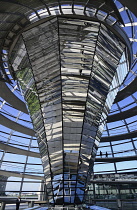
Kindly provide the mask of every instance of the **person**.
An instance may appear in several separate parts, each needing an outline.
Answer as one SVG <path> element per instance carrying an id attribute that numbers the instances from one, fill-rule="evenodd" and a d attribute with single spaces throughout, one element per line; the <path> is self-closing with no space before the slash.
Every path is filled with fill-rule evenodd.
<path id="1" fill-rule="evenodd" d="M 20 196 L 19 195 L 16 201 L 16 210 L 19 210 L 19 208 L 21 200 Z"/>
<path id="2" fill-rule="evenodd" d="M 102 159 L 102 152 L 100 150 L 100 156 Z"/>
<path id="3" fill-rule="evenodd" d="M 108 158 L 108 153 L 106 151 L 106 158 Z"/>

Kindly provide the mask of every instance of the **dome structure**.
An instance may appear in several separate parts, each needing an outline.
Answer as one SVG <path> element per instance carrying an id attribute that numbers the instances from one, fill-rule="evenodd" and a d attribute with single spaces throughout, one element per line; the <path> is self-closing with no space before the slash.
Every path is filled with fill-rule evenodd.
<path id="1" fill-rule="evenodd" d="M 111 193 L 107 188 L 115 185 L 117 196 L 123 196 L 122 188 L 117 188 L 123 181 L 127 181 L 128 177 L 133 177 L 130 183 L 125 184 L 132 184 L 136 178 L 136 85 L 136 17 L 118 1 L 101 1 L 57 1 L 1 1 L 1 23 L 0 27 L 1 33 L 1 59 L 0 70 L 1 122 L 1 166 L 0 175 L 8 178 L 5 194 L 18 193 L 22 194 L 27 192 L 39 193 L 41 199 L 46 201 L 48 206 L 65 205 L 78 206 L 82 207 L 85 202 L 89 207 L 92 201 L 103 195 L 105 200 Z M 131 187 L 128 195 L 135 194 L 137 189 Z M 33 182 L 34 187 L 32 191 L 28 187 Z M 18 183 L 15 190 L 13 186 L 14 182 Z M 105 186 L 103 182 L 105 178 Z"/>

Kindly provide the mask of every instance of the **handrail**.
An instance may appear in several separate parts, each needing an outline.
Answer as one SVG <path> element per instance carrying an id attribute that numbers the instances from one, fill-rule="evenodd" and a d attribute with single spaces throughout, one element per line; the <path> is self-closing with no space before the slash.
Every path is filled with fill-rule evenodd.
<path id="1" fill-rule="evenodd" d="M 43 204 L 47 204 L 47 201 L 32 200 L 21 200 L 20 203 L 28 203 L 28 207 L 27 210 L 36 209 L 41 207 L 38 206 L 34 207 L 34 204 L 40 204 L 38 205 Z M 6 204 L 16 204 L 16 199 L 11 198 L 5 199 L 7 198 L 3 199 L 0 198 L 0 201 L 1 205 L 0 210 L 5 210 Z"/>

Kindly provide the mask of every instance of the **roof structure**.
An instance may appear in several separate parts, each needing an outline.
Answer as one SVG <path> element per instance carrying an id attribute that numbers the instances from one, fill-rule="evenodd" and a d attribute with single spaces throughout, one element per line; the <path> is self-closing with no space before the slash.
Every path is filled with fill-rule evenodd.
<path id="1" fill-rule="evenodd" d="M 0 18 L 1 16 L 0 25 L 0 92 L 1 112 L 0 116 L 1 126 L 0 132 L 1 138 L 0 145 L 1 167 L 0 174 L 9 177 L 7 182 L 6 193 L 20 192 L 21 193 L 30 191 L 28 187 L 33 181 L 34 187 L 34 193 L 39 191 L 39 185 L 44 178 L 44 175 L 37 142 L 31 119 L 28 113 L 29 112 L 21 91 L 16 79 L 15 73 L 11 64 L 14 54 L 14 49 L 18 42 L 20 36 L 24 33 L 24 40 L 27 39 L 27 31 L 31 31 L 39 24 L 43 24 L 45 20 L 56 16 L 61 15 L 65 18 L 71 14 L 71 18 L 76 15 L 84 14 L 86 21 L 90 21 L 88 16 L 92 11 L 92 21 L 95 22 L 97 17 L 101 23 L 106 21 L 105 25 L 108 24 L 110 16 L 113 20 L 110 24 L 110 28 L 115 28 L 117 24 L 124 30 L 130 41 L 128 44 L 128 48 L 131 54 L 130 46 L 132 50 L 133 59 L 132 61 L 132 56 L 129 60 L 130 71 L 121 86 L 107 119 L 107 123 L 104 129 L 95 161 L 94 170 L 94 175 L 110 174 L 131 173 L 136 173 L 137 145 L 137 133 L 136 129 L 137 123 L 136 117 L 137 113 L 136 102 L 137 98 L 136 77 L 137 57 L 136 59 L 137 39 L 136 29 L 137 25 L 136 10 L 137 5 L 136 0 L 129 4 L 129 1 L 107 1 L 103 0 L 95 1 L 86 1 L 82 0 L 77 2 L 75 1 L 57 1 L 59 2 L 42 0 L 29 1 L 5 0 L 0 0 Z M 12 187 L 14 181 L 17 183 L 17 188 Z M 103 10 L 103 16 L 100 15 Z M 124 33 L 120 36 L 123 37 Z M 23 48 L 21 52 L 23 54 Z"/>

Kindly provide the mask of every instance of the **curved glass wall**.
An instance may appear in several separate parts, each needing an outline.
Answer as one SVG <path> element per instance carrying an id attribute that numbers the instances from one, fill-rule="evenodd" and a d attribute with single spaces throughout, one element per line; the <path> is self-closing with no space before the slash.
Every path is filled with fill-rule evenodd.
<path id="1" fill-rule="evenodd" d="M 123 97 L 119 97 L 113 105 L 108 118 L 108 122 L 110 118 L 110 120 L 107 124 L 103 134 L 103 138 L 110 136 L 116 136 L 117 141 L 115 141 L 104 143 L 104 142 L 100 144 L 100 150 L 98 150 L 98 157 L 106 157 L 106 152 L 108 157 L 112 158 L 117 158 L 115 163 L 97 163 L 94 170 L 98 173 L 102 173 L 100 167 L 106 168 L 103 173 L 106 171 L 106 173 L 115 172 L 119 173 L 120 172 L 127 172 L 136 171 L 136 161 L 133 162 L 132 156 L 134 156 L 136 160 L 136 133 L 135 135 L 136 127 L 136 111 L 135 113 L 136 105 L 136 88 L 133 88 L 135 84 L 136 78 L 136 45 L 137 47 L 136 38 L 136 18 L 134 14 L 130 12 L 127 8 L 122 6 L 117 0 L 116 3 L 118 9 L 119 9 L 120 13 L 123 18 L 125 25 L 123 28 L 130 38 L 133 51 L 133 55 L 134 57 L 131 69 L 123 85 L 121 86 L 120 91 L 124 93 Z M 117 138 L 117 135 L 121 135 L 121 137 Z M 124 160 L 124 157 L 129 157 Z M 131 92 L 127 90 L 130 88 Z M 126 135 L 131 133 L 131 135 Z M 122 137 L 124 135 L 125 133 L 125 137 Z"/>

